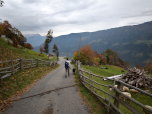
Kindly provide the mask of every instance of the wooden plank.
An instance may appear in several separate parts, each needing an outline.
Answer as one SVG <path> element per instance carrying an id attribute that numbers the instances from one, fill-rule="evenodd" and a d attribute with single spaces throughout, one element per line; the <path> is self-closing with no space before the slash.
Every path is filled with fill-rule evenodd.
<path id="1" fill-rule="evenodd" d="M 12 61 L 2 61 L 4 62 L 0 62 L 0 63 L 4 64 L 2 63 L 7 63 Z"/>
<path id="2" fill-rule="evenodd" d="M 111 87 L 109 85 L 101 84 L 93 80 L 92 81 L 99 85 L 107 87 Z M 89 80 L 89 78 L 84 75 L 83 75 L 79 73 L 79 75 L 81 75 Z"/>
<path id="3" fill-rule="evenodd" d="M 21 60 L 19 59 L 15 59 L 17 60 L 13 60 L 13 62 Z"/>
<path id="4" fill-rule="evenodd" d="M 0 73 L 11 73 L 13 71 L 3 71 L 1 72 Z"/>
<path id="5" fill-rule="evenodd" d="M 21 63 L 18 63 L 14 65 L 12 66 L 14 67 L 20 64 Z"/>
<path id="6" fill-rule="evenodd" d="M 0 68 L 0 70 L 4 70 L 9 69 L 12 67 L 8 67 L 4 68 Z"/>
<path id="7" fill-rule="evenodd" d="M 14 71 L 19 71 L 17 70 L 21 67 L 17 67 L 19 68 L 14 69 Z"/>
<path id="8" fill-rule="evenodd" d="M 105 78 L 105 77 L 93 74 L 91 75 L 93 75 L 100 78 Z M 78 70 L 80 70 L 89 74 L 89 72 L 81 69 Z"/>
<path id="9" fill-rule="evenodd" d="M 110 102 L 110 106 L 112 106 L 115 110 L 116 111 L 121 114 L 123 114 L 115 105 Z M 105 101 L 109 102 L 110 101 L 106 98 L 105 97 Z M 110 107 L 109 108 L 110 110 Z"/>
<path id="10" fill-rule="evenodd" d="M 92 85 L 93 87 L 109 95 L 110 97 L 110 93 L 107 92 L 103 90 Z M 90 85 L 90 83 L 86 81 L 83 81 L 86 83 Z M 112 96 L 114 97 L 113 94 Z"/>
<path id="11" fill-rule="evenodd" d="M 29 64 L 25 65 L 22 65 L 22 67 L 27 66 L 32 66 Z"/>
<path id="12" fill-rule="evenodd" d="M 119 82 L 128 87 L 136 90 L 149 96 L 152 97 L 152 94 L 151 94 L 140 89 L 136 87 L 130 85 L 119 80 L 115 80 L 118 82 Z"/>
<path id="13" fill-rule="evenodd" d="M 23 67 L 23 69 L 26 69 L 31 67 Z"/>
<path id="14" fill-rule="evenodd" d="M 127 103 L 119 99 L 117 99 L 120 103 L 124 105 L 124 106 L 135 114 L 142 114 L 142 113 L 138 111 L 130 105 Z"/>
<path id="15" fill-rule="evenodd" d="M 146 106 L 141 103 L 130 97 L 129 97 L 121 92 L 121 91 L 116 88 L 114 88 L 117 92 L 125 97 L 139 106 L 146 110 L 147 110 L 152 113 L 152 110 L 151 110 L 146 107 L 144 107 Z M 119 99 L 121 98 L 116 98 Z"/>
<path id="16" fill-rule="evenodd" d="M 7 74 L 1 77 L 1 79 L 3 79 L 12 75 L 11 74 L 10 72 L 9 74 Z"/>

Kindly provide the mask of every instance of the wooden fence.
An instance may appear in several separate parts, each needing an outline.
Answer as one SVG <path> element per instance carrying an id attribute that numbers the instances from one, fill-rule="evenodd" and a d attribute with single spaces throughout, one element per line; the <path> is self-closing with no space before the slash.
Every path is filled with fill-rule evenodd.
<path id="1" fill-rule="evenodd" d="M 125 86 L 131 89 L 135 89 L 136 90 L 144 95 L 145 95 L 151 98 L 151 101 L 148 102 L 152 102 L 152 94 L 151 94 L 140 89 L 125 83 L 119 80 L 111 79 L 106 78 L 107 81 L 108 79 L 111 83 L 111 85 L 108 85 L 100 83 L 94 80 L 95 77 L 101 78 L 103 81 L 105 78 L 106 77 L 96 75 L 89 71 L 86 71 L 81 68 L 81 62 L 77 61 L 76 61 L 75 65 L 76 64 L 78 68 L 78 72 L 80 76 L 80 79 L 83 85 L 95 95 L 106 107 L 108 111 L 109 114 L 109 112 L 114 113 L 118 113 L 123 114 L 124 112 L 120 110 L 120 103 L 125 107 L 126 107 L 128 111 L 129 109 L 131 113 L 138 114 L 146 113 L 147 114 L 152 114 L 152 110 L 146 107 L 145 105 L 131 97 L 129 97 L 122 92 L 123 86 Z M 134 103 L 142 109 L 142 111 L 138 111 L 135 107 L 131 106 L 129 102 L 131 102 L 130 101 Z M 97 90 L 109 96 L 109 99 L 100 95 L 95 91 Z M 112 89 L 109 93 L 106 89 L 102 89 L 101 87 L 94 85 L 99 85 L 109 89 L 109 88 L 113 88 Z M 127 102 L 122 99 L 122 97 L 126 98 L 129 101 Z M 116 83 L 118 86 L 116 89 L 114 86 Z M 113 103 L 112 101 L 113 98 Z"/>
<path id="2" fill-rule="evenodd" d="M 57 64 L 57 60 L 53 61 L 47 61 L 39 59 L 19 59 L 13 60 L 12 58 L 8 61 L 6 61 L 0 62 L 0 67 L 4 67 L 2 68 L 0 68 L 0 73 L 1 79 L 3 79 L 7 77 L 12 75 L 20 70 L 21 70 L 29 68 L 37 67 L 42 66 L 49 66 Z"/>

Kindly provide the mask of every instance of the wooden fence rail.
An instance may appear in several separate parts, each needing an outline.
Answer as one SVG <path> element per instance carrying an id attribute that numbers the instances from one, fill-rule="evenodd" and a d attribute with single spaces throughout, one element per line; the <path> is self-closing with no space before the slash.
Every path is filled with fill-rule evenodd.
<path id="1" fill-rule="evenodd" d="M 0 68 L 0 75 L 1 79 L 3 79 L 7 77 L 12 75 L 20 70 L 26 69 L 29 68 L 37 67 L 42 66 L 51 66 L 57 64 L 57 60 L 53 61 L 47 61 L 39 59 L 19 59 L 13 60 L 11 57 L 10 61 L 6 61 L 0 62 L 1 67 L 3 65 L 7 67 L 3 68 Z"/>
<path id="2" fill-rule="evenodd" d="M 144 113 L 148 114 L 152 114 L 152 110 L 146 107 L 145 105 L 138 101 L 133 98 L 126 95 L 122 92 L 123 90 L 123 86 L 125 86 L 129 88 L 134 89 L 141 93 L 150 97 L 152 103 L 152 94 L 151 94 L 140 89 L 125 83 L 119 80 L 104 78 L 106 77 L 96 75 L 91 72 L 83 70 L 81 67 L 81 62 L 77 61 L 76 61 L 75 65 L 76 64 L 78 68 L 78 72 L 80 77 L 80 79 L 83 85 L 95 95 L 96 95 L 99 100 L 107 107 L 107 109 L 109 114 L 109 111 L 113 113 L 118 113 L 123 114 L 119 107 L 120 103 L 125 107 L 131 111 L 132 113 L 136 114 L 140 114 Z M 95 81 L 93 77 L 97 77 L 102 79 L 103 80 L 105 79 L 110 81 L 114 84 L 111 85 L 108 85 L 100 83 Z M 135 107 L 131 106 L 130 103 L 128 103 L 123 100 L 122 97 L 126 98 L 129 102 L 131 102 L 130 101 L 134 103 L 143 109 L 143 112 L 138 111 Z M 95 86 L 95 84 L 97 84 L 108 88 L 112 88 L 111 93 L 110 93 L 107 91 Z M 97 90 L 98 90 L 106 94 L 110 97 L 109 99 L 105 98 L 104 97 L 99 95 L 99 94 L 94 91 Z M 115 83 L 119 84 L 118 85 L 118 88 L 114 87 Z M 111 102 L 112 99 L 114 99 L 114 103 Z M 84 75 L 86 74 L 83 73 L 87 73 L 88 77 Z M 115 94 L 114 96 L 114 92 L 115 90 Z"/>

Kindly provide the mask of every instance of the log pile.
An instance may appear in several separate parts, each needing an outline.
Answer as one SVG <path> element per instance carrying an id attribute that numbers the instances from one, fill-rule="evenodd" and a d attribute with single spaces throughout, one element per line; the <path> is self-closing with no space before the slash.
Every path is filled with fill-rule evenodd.
<path id="1" fill-rule="evenodd" d="M 124 82 L 139 88 L 143 87 L 147 87 L 145 88 L 150 87 L 152 86 L 152 78 L 148 75 L 146 74 L 147 72 L 143 70 L 138 69 L 135 67 L 133 68 L 128 68 L 128 72 L 125 74 L 124 75 L 121 79 L 123 82 L 124 80 Z"/>

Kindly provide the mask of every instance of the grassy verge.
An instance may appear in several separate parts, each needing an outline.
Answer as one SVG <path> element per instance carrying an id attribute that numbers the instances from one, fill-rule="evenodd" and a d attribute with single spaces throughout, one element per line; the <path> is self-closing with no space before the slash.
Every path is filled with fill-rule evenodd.
<path id="1" fill-rule="evenodd" d="M 76 83 L 80 83 L 80 84 L 77 85 L 78 89 L 79 88 L 81 95 L 82 93 L 83 98 L 85 98 L 88 105 L 89 105 L 90 109 L 93 114 L 102 114 L 100 113 L 105 114 L 107 113 L 107 111 L 102 103 L 100 102 L 99 101 L 96 97 L 96 96 L 93 95 L 88 89 L 83 86 L 80 82 L 80 78 L 78 74 L 77 66 L 74 64 L 73 64 L 76 69 L 75 76 L 75 81 Z"/>
<path id="2" fill-rule="evenodd" d="M 85 70 L 89 70 L 93 72 L 91 73 L 98 75 L 106 77 L 112 76 L 113 74 L 118 75 L 118 74 L 122 74 L 121 70 L 124 70 L 121 68 L 116 66 L 110 65 L 106 66 L 107 67 L 109 68 L 107 69 L 100 69 L 100 67 L 106 67 L 104 66 L 106 65 L 102 65 L 99 67 L 88 66 L 82 65 L 82 68 Z M 150 97 L 140 93 L 138 93 L 138 96 L 132 93 L 131 92 L 131 97 L 145 105 L 149 105 L 152 106 L 151 98 Z M 113 83 L 113 82 L 108 80 L 104 81 L 100 78 L 93 76 L 93 80 L 102 84 L 108 85 L 112 85 Z M 107 94 L 96 89 L 95 88 L 95 92 L 99 95 L 103 97 L 108 99 L 110 98 L 108 94 L 107 96 Z M 125 114 L 132 114 L 127 108 L 120 104 L 120 108 L 119 109 Z M 137 106 L 135 103 L 131 102 L 130 101 L 130 105 L 135 108 L 142 113 L 144 113 L 141 107 Z M 95 86 L 102 89 L 103 90 L 108 91 L 106 92 L 111 93 L 108 87 L 106 87 L 96 84 L 93 85 Z M 89 77 L 90 76 L 86 73 L 85 72 L 85 76 Z M 111 102 L 114 103 L 114 99 L 112 99 Z M 90 82 L 89 81 L 89 80 L 86 79 L 86 81 Z M 113 94 L 115 95 L 116 91 L 115 93 L 115 90 Z M 124 73 L 127 72 L 126 70 Z M 90 87 L 89 85 L 86 86 Z"/>
<path id="3" fill-rule="evenodd" d="M 24 50 L 17 48 L 11 46 L 7 44 L 7 43 L 4 39 L 0 37 L 0 61 L 6 61 L 10 60 L 10 57 L 14 59 L 14 60 L 19 58 L 26 59 L 33 59 L 31 58 L 36 59 L 34 58 L 42 59 L 48 61 L 48 56 L 45 54 L 41 54 L 38 52 L 25 48 Z M 54 60 L 58 59 L 56 58 L 58 57 L 54 57 Z"/>
<path id="4" fill-rule="evenodd" d="M 11 76 L 4 79 L 3 80 L 1 85 L 0 86 L 1 90 L 0 88 L 0 101 L 3 101 L 9 98 L 13 95 L 18 95 L 22 89 L 36 81 L 44 76 L 45 76 L 46 73 L 48 73 L 53 70 L 57 68 L 58 66 L 59 68 L 59 65 L 55 65 L 57 66 L 50 68 L 52 67 L 37 67 L 23 70 L 18 72 Z M 25 88 L 27 89 L 22 92 L 27 92 L 28 90 L 32 86 L 29 86 L 29 88 Z"/>

